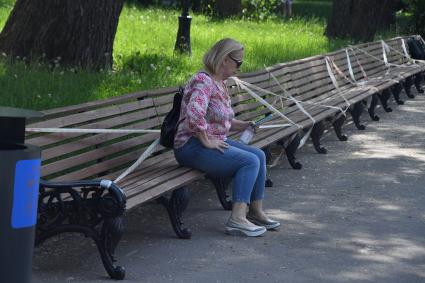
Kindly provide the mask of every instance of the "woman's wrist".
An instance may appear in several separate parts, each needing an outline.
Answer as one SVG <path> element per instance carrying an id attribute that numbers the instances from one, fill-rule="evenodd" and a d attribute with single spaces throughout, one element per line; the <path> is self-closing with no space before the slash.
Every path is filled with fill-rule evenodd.
<path id="1" fill-rule="evenodd" d="M 203 146 L 209 148 L 211 146 L 210 141 L 208 138 L 208 137 L 205 131 L 202 131 L 200 132 L 196 135 L 197 137 L 201 142 Z"/>

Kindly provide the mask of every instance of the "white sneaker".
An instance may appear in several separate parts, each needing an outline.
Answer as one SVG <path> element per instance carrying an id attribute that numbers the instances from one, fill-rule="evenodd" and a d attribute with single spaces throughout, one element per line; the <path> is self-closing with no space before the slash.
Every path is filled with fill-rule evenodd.
<path id="1" fill-rule="evenodd" d="M 244 235 L 250 237 L 255 237 L 260 236 L 266 232 L 267 230 L 265 227 L 252 224 L 251 225 L 238 223 L 234 221 L 231 219 L 229 219 L 225 227 L 225 231 L 227 234 L 236 235 Z"/>

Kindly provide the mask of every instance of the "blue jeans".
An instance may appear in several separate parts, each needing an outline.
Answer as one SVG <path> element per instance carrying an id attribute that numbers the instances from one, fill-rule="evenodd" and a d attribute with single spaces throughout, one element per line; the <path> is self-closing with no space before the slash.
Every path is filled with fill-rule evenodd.
<path id="1" fill-rule="evenodd" d="M 225 140 L 230 146 L 222 153 L 215 149 L 209 149 L 203 146 L 199 139 L 192 137 L 181 147 L 173 151 L 179 164 L 199 170 L 215 177 L 233 177 L 232 202 L 243 202 L 248 204 L 252 201 L 264 199 L 264 195 L 266 172 L 266 160 L 264 152 L 260 149 L 229 139 Z"/>

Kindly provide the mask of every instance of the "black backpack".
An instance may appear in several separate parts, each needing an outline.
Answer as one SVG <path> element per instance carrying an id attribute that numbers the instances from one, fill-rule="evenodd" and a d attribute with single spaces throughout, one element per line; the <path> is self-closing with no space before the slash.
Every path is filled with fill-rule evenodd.
<path id="1" fill-rule="evenodd" d="M 179 123 L 184 120 L 184 118 L 180 121 L 179 121 L 181 105 L 182 97 L 183 99 L 184 89 L 180 87 L 178 92 L 174 95 L 173 104 L 172 108 L 166 116 L 161 126 L 160 139 L 160 144 L 165 147 L 170 148 L 174 148 L 174 139 Z"/>
<path id="2" fill-rule="evenodd" d="M 414 37 L 410 37 L 407 42 L 408 44 L 409 49 L 409 53 L 410 53 L 412 58 L 415 59 L 421 60 L 425 60 L 425 50 L 424 46 L 421 41 Z"/>

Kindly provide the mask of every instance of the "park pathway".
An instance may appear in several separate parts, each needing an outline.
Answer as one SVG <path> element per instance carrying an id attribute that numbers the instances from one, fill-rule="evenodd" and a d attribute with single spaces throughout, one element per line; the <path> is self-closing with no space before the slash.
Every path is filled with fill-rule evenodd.
<path id="1" fill-rule="evenodd" d="M 327 155 L 316 154 L 310 142 L 298 152 L 298 157 L 304 166 L 302 170 L 292 170 L 284 158 L 278 166 L 270 170 L 270 175 L 274 182 L 274 188 L 268 188 L 266 203 L 268 213 L 283 223 L 279 231 L 269 231 L 264 237 L 254 238 L 233 237 L 224 234 L 224 225 L 229 213 L 222 210 L 211 184 L 203 181 L 191 187 L 192 200 L 185 215 L 186 224 L 193 230 L 192 240 L 179 240 L 174 235 L 164 209 L 156 204 L 150 204 L 131 211 L 127 216 L 125 233 L 117 252 L 118 263 L 126 267 L 126 282 L 290 282 L 361 282 L 404 283 L 425 282 L 425 95 L 418 95 L 416 99 L 409 99 L 402 107 L 391 103 L 394 113 L 384 113 L 381 107 L 376 110 L 381 119 L 378 123 L 370 121 L 366 113 L 362 117 L 367 127 L 365 131 L 357 131 L 351 122 L 344 128 L 350 139 L 346 142 L 339 142 L 333 133 L 328 133 L 323 140 L 323 145 L 329 150 Z M 68 282 L 113 282 L 107 277 L 94 246 L 89 240 L 79 235 L 65 235 L 50 240 L 35 250 L 33 283 Z"/>

